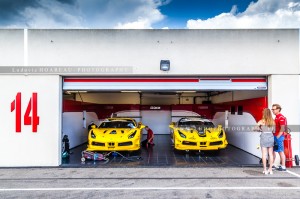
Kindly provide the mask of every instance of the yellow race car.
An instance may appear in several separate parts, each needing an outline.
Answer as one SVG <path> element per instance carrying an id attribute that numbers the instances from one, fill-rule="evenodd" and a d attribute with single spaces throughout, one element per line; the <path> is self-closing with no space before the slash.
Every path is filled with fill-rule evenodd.
<path id="1" fill-rule="evenodd" d="M 228 143 L 226 139 L 226 134 L 224 130 L 221 125 L 215 126 L 210 120 L 203 118 L 190 118 L 182 118 L 176 123 L 172 122 L 169 126 L 171 130 L 171 139 L 175 149 L 178 150 L 187 150 L 185 151 L 194 150 L 217 150 L 226 148 Z"/>
<path id="2" fill-rule="evenodd" d="M 109 118 L 104 121 L 97 127 L 94 126 L 89 132 L 88 137 L 88 144 L 87 151 L 136 151 L 140 149 L 141 145 L 142 134 L 142 130 L 145 126 L 140 123 L 137 123 L 134 119 L 130 118 Z"/>

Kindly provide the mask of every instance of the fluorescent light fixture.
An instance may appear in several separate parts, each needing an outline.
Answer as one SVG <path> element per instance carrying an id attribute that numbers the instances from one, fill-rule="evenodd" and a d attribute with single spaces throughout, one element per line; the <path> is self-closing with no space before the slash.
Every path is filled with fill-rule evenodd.
<path id="1" fill-rule="evenodd" d="M 127 93 L 137 93 L 141 91 L 122 91 L 120 92 Z"/>
<path id="2" fill-rule="evenodd" d="M 170 61 L 168 60 L 161 60 L 160 63 L 160 70 L 165 71 L 169 71 L 170 69 Z"/>
<path id="3" fill-rule="evenodd" d="M 66 91 L 69 93 L 87 93 L 89 91 Z"/>
<path id="4" fill-rule="evenodd" d="M 196 91 L 175 91 L 178 93 L 196 93 Z"/>

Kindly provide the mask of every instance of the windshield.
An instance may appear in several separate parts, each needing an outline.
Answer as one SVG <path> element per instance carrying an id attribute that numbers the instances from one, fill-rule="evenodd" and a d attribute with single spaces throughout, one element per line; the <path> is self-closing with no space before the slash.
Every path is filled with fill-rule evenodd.
<path id="1" fill-rule="evenodd" d="M 212 122 L 208 121 L 179 121 L 178 123 L 178 127 L 190 127 L 198 129 L 201 128 L 214 128 L 214 124 Z"/>
<path id="2" fill-rule="evenodd" d="M 102 122 L 99 127 L 100 128 L 133 128 L 135 127 L 133 123 L 129 121 L 110 121 L 106 122 Z"/>

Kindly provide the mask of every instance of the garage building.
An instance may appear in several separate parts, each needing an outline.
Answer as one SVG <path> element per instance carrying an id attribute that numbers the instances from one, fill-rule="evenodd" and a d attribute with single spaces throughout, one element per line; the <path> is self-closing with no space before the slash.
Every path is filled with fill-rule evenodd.
<path id="1" fill-rule="evenodd" d="M 158 122 L 150 119 L 169 118 L 153 128 L 160 134 L 168 134 L 168 123 L 178 116 L 198 112 L 203 112 L 219 124 L 232 126 L 243 125 L 253 125 L 257 120 L 262 107 L 278 103 L 283 107 L 282 113 L 287 117 L 289 126 L 292 130 L 292 144 L 293 154 L 299 154 L 300 92 L 299 29 L 226 30 L 78 30 L 8 29 L 0 31 L 0 80 L 2 91 L 0 102 L 0 115 L 2 127 L 0 143 L 1 155 L 0 167 L 47 166 L 58 166 L 62 164 L 61 151 L 63 134 L 69 134 L 73 147 L 81 144 L 85 141 L 87 131 L 86 127 L 91 120 L 107 118 L 111 113 L 141 118 L 148 118 L 147 122 L 153 126 Z M 239 129 L 232 129 L 227 131 L 229 143 L 256 156 L 261 154 L 255 145 L 259 139 L 258 134 L 251 132 L 243 132 Z M 92 111 L 91 106 L 102 111 Z M 163 111 L 165 115 L 154 114 Z"/>

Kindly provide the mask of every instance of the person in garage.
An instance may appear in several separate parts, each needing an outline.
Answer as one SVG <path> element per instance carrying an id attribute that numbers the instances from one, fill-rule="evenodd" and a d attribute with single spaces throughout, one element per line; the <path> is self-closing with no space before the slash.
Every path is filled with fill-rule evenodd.
<path id="1" fill-rule="evenodd" d="M 147 126 L 145 126 L 145 130 L 147 131 L 147 140 L 146 138 L 143 142 L 142 140 L 142 146 L 146 147 L 153 146 L 154 146 L 154 134 L 152 130 Z"/>
<path id="2" fill-rule="evenodd" d="M 285 134 L 287 131 L 287 119 L 281 113 L 281 106 L 278 104 L 273 104 L 272 107 L 272 111 L 275 116 L 275 128 L 274 139 L 278 146 L 276 150 L 274 150 L 273 156 L 275 161 L 276 154 L 275 152 L 278 152 L 280 159 L 281 164 L 277 169 L 277 170 L 282 171 L 286 171 L 286 165 L 285 167 L 286 158 L 284 152 L 284 144 Z M 276 169 L 274 165 L 273 167 L 275 169 Z"/>
<path id="3" fill-rule="evenodd" d="M 96 128 L 96 126 L 94 122 L 92 121 L 88 126 L 88 130 L 89 132 L 92 128 Z"/>
<path id="4" fill-rule="evenodd" d="M 274 138 L 273 134 L 275 122 L 273 121 L 271 110 L 267 108 L 266 107 L 263 111 L 263 116 L 262 118 L 257 124 L 256 130 L 260 132 L 261 132 L 260 139 L 260 144 L 262 153 L 263 173 L 263 174 L 267 175 L 269 174 L 273 174 L 272 168 L 273 164 L 273 152 Z M 269 163 L 269 167 L 267 170 L 267 157 L 269 154 L 269 159 L 270 165 Z"/>

